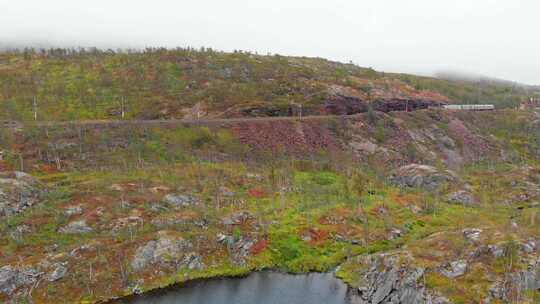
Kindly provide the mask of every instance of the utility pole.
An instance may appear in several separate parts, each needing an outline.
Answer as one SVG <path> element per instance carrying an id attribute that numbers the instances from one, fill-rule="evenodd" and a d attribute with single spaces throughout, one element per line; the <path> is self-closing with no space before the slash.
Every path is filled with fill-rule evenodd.
<path id="1" fill-rule="evenodd" d="M 35 95 L 33 98 L 33 108 L 34 116 L 34 120 L 37 121 L 37 109 L 38 105 L 37 104 L 37 99 Z"/>
<path id="2" fill-rule="evenodd" d="M 125 102 L 124 97 L 122 97 L 121 102 L 121 119 L 123 120 L 125 117 Z"/>

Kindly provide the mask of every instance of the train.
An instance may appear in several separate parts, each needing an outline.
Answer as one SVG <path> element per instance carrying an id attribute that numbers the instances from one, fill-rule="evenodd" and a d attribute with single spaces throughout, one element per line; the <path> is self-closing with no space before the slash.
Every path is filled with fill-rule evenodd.
<path id="1" fill-rule="evenodd" d="M 459 110 L 478 111 L 486 111 L 495 110 L 495 106 L 491 104 L 465 104 L 459 105 L 454 104 L 450 105 L 442 105 L 443 109 L 450 110 Z"/>

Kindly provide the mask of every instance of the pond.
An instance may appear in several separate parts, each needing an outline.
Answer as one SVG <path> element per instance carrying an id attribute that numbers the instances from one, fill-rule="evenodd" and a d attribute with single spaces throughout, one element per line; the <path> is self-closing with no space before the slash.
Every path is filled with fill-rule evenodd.
<path id="1" fill-rule="evenodd" d="M 191 304 L 227 304 L 231 303 L 240 304 L 301 304 L 310 303 L 333 304 L 350 304 L 347 285 L 330 273 L 312 273 L 300 275 L 294 275 L 267 271 L 254 273 L 242 278 L 229 278 L 192 282 L 176 288 L 171 288 L 118 301 L 117 303 L 142 304 L 170 304 L 174 303 Z"/>

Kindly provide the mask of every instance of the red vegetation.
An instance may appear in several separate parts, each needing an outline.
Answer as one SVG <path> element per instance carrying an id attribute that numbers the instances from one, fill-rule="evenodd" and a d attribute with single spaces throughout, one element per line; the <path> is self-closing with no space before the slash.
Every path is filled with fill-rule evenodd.
<path id="1" fill-rule="evenodd" d="M 250 248 L 250 253 L 254 255 L 256 255 L 262 252 L 266 249 L 268 245 L 268 241 L 265 239 L 261 239 L 263 240 L 260 240 L 256 243 Z"/>
<path id="2" fill-rule="evenodd" d="M 247 145 L 253 149 L 261 151 L 269 151 L 274 154 L 279 155 L 279 153 L 301 154 L 331 149 L 337 146 L 334 140 L 333 134 L 319 121 L 262 121 L 242 122 L 233 127 L 233 131 L 243 144 Z"/>
<path id="3" fill-rule="evenodd" d="M 253 198 L 263 198 L 267 196 L 267 194 L 263 189 L 256 187 L 257 188 L 252 188 L 248 190 L 248 195 Z"/>
<path id="4" fill-rule="evenodd" d="M 311 228 L 304 231 L 303 231 L 301 235 L 305 238 L 309 239 L 309 243 L 313 245 L 317 245 L 323 242 L 328 239 L 330 233 L 326 230 L 315 228 Z"/>

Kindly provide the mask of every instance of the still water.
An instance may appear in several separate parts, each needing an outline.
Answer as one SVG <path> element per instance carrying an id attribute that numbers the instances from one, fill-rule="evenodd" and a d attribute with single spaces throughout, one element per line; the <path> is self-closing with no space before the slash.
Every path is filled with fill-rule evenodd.
<path id="1" fill-rule="evenodd" d="M 257 272 L 243 278 L 219 279 L 204 281 L 188 284 L 186 286 L 138 296 L 132 299 L 119 301 L 118 303 L 141 304 L 171 304 L 175 303 L 188 304 L 302 304 L 308 303 L 335 304 L 345 304 L 350 303 L 347 295 L 348 287 L 331 273 L 313 273 L 302 275 L 293 275 L 274 272 Z"/>

